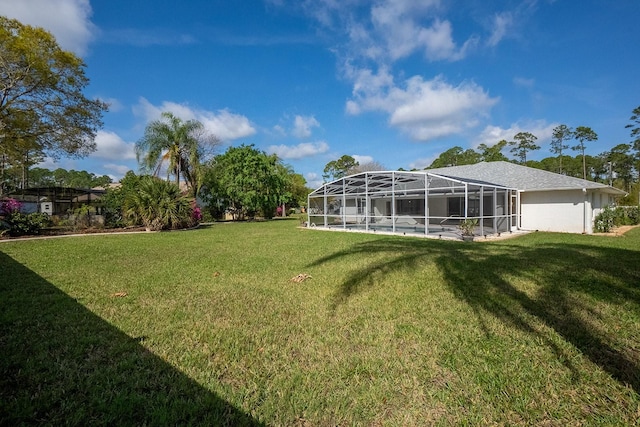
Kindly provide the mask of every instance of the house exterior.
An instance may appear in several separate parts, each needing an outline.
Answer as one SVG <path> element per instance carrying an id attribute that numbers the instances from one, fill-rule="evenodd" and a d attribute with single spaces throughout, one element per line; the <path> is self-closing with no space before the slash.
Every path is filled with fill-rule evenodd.
<path id="1" fill-rule="evenodd" d="M 593 233 L 593 219 L 606 206 L 614 203 L 615 197 L 625 195 L 623 191 L 601 184 L 505 162 L 483 162 L 478 164 L 416 171 L 380 171 L 359 173 L 324 184 L 309 195 L 308 226 L 313 227 L 370 232 L 385 232 L 397 234 L 423 235 L 429 237 L 460 237 L 459 224 L 470 219 L 477 224 L 475 234 L 487 236 L 518 230 L 532 230 L 583 233 Z"/>
<path id="2" fill-rule="evenodd" d="M 518 189 L 518 228 L 524 230 L 533 230 L 592 234 L 594 219 L 605 207 L 614 204 L 616 197 L 625 196 L 625 192 L 607 185 L 502 161 L 497 162 L 482 162 L 477 164 L 433 169 L 428 171 L 452 177 L 478 179 Z"/>

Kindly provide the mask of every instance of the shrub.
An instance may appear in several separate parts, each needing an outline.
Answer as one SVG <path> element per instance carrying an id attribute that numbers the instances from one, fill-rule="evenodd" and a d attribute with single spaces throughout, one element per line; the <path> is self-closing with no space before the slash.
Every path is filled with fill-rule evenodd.
<path id="1" fill-rule="evenodd" d="M 194 206 L 192 212 L 192 219 L 195 224 L 196 224 L 202 221 L 203 217 L 202 211 L 201 210 L 198 206 Z"/>
<path id="2" fill-rule="evenodd" d="M 90 223 L 90 214 L 92 213 L 92 209 L 87 205 L 81 205 L 81 206 L 73 210 L 72 217 L 71 215 L 72 221 L 72 225 L 74 229 L 84 229 L 88 228 L 91 224 Z"/>
<path id="3" fill-rule="evenodd" d="M 636 206 L 628 206 L 622 207 L 622 206 L 615 209 L 620 211 L 621 221 L 621 225 L 635 225 L 640 224 L 640 207 Z"/>
<path id="4" fill-rule="evenodd" d="M 40 233 L 41 229 L 49 225 L 50 219 L 48 215 L 43 213 L 34 213 L 26 214 L 16 211 L 6 216 L 5 220 L 9 227 L 8 232 L 11 236 L 35 235 Z"/>
<path id="5" fill-rule="evenodd" d="M 610 206 L 606 206 L 596 217 L 594 221 L 594 228 L 595 232 L 604 233 L 608 232 L 614 227 L 615 223 L 615 212 Z"/>
<path id="6" fill-rule="evenodd" d="M 9 215 L 13 213 L 19 212 L 22 206 L 21 202 L 15 199 L 10 198 L 5 200 L 0 201 L 0 215 Z"/>
<path id="7" fill-rule="evenodd" d="M 42 228 L 50 225 L 50 219 L 48 215 L 43 213 L 33 213 L 27 214 L 21 213 L 22 203 L 15 199 L 10 198 L 0 201 L 0 215 L 4 215 L 4 220 L 2 224 L 3 228 L 6 228 L 6 233 L 12 236 L 32 235 L 39 234 Z"/>
<path id="8" fill-rule="evenodd" d="M 117 228 L 125 226 L 125 220 L 122 213 L 123 199 L 123 194 L 121 189 L 108 189 L 101 200 L 105 224 L 108 228 Z"/>
<path id="9" fill-rule="evenodd" d="M 640 208 L 635 206 L 626 207 L 620 206 L 613 208 L 606 206 L 600 214 L 597 215 L 594 221 L 594 230 L 597 232 L 609 232 L 614 226 L 629 225 L 635 225 L 640 224 Z"/>
<path id="10" fill-rule="evenodd" d="M 143 225 L 147 229 L 155 231 L 166 229 L 176 229 L 191 226 L 194 222 L 192 204 L 194 200 L 182 195 L 177 185 L 151 176 L 145 176 L 140 179 L 137 191 L 128 193 L 124 201 L 124 213 L 126 218 Z"/>
<path id="11" fill-rule="evenodd" d="M 120 180 L 120 187 L 116 188 L 109 188 L 103 196 L 101 200 L 103 211 L 105 226 L 109 228 L 117 228 L 135 224 L 128 221 L 123 212 L 124 201 L 131 192 L 136 192 L 140 181 L 142 177 L 137 175 L 129 170 L 126 175 Z"/>
<path id="12" fill-rule="evenodd" d="M 210 207 L 208 210 L 205 206 L 205 208 L 201 210 L 202 218 L 201 222 L 215 222 L 216 218 L 214 214 L 212 213 Z"/>
<path id="13" fill-rule="evenodd" d="M 461 234 L 464 236 L 473 236 L 475 228 L 478 224 L 478 219 L 464 219 L 457 227 L 461 230 Z"/>

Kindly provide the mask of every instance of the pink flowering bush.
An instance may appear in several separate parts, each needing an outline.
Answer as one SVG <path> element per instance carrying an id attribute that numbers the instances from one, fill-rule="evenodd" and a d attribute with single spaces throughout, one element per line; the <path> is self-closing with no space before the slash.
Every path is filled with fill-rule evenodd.
<path id="1" fill-rule="evenodd" d="M 12 236 L 31 235 L 39 234 L 42 228 L 49 224 L 49 216 L 43 213 L 35 213 L 25 214 L 20 212 L 22 205 L 20 201 L 13 199 L 0 200 L 0 215 L 4 216 L 2 227 L 8 228 L 7 233 Z"/>
<path id="2" fill-rule="evenodd" d="M 202 221 L 203 216 L 200 207 L 196 206 L 195 206 L 192 211 L 192 219 L 196 224 Z"/>
<path id="3" fill-rule="evenodd" d="M 0 215 L 8 215 L 19 212 L 22 206 L 21 202 L 15 199 L 10 198 L 0 201 Z"/>

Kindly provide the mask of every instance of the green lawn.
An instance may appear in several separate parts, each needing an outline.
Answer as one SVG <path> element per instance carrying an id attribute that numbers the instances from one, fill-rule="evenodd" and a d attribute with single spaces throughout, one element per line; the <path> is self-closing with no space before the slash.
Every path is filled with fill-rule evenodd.
<path id="1" fill-rule="evenodd" d="M 147 424 L 384 425 L 466 424 L 539 425 L 637 425 L 640 418 L 640 227 L 620 238 L 538 233 L 504 241 L 472 243 L 298 229 L 294 219 L 266 222 L 219 224 L 192 231 L 127 235 L 90 236 L 0 243 L 0 426 L 30 423 L 86 425 Z M 300 272 L 313 276 L 300 284 L 289 280 Z"/>

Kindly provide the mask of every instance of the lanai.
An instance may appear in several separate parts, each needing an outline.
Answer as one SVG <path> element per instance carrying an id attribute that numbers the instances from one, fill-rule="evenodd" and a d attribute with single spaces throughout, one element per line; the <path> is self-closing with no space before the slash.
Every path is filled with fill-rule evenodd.
<path id="1" fill-rule="evenodd" d="M 483 235 L 507 232 L 517 225 L 517 189 L 475 180 L 451 178 L 425 171 L 409 172 L 403 171 L 362 172 L 324 184 L 308 196 L 308 226 L 334 229 L 351 230 L 432 236 L 459 236 L 457 225 L 465 219 L 478 219 L 476 234 Z"/>

